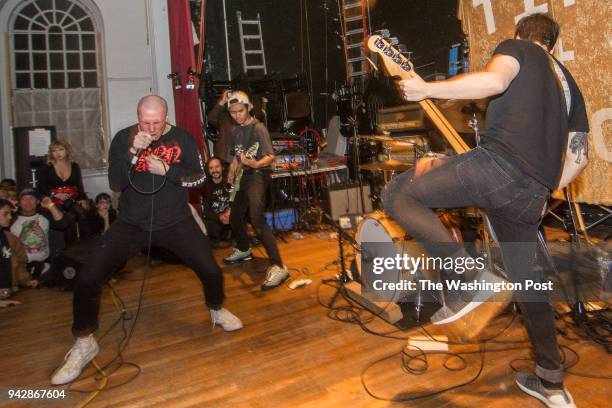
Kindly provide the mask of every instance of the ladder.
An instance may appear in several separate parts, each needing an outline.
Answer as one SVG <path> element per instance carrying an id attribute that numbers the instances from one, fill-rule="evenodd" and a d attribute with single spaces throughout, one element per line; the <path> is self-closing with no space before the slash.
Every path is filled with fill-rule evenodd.
<path id="1" fill-rule="evenodd" d="M 259 12 L 255 20 L 244 20 L 240 11 L 236 11 L 237 16 L 240 39 L 243 67 L 243 72 L 246 73 L 256 70 L 262 70 L 265 76 L 267 73 L 263 39 L 261 28 L 261 20 Z M 247 59 L 248 55 L 253 57 Z M 255 26 L 255 30 L 251 28 Z"/>
<path id="2" fill-rule="evenodd" d="M 357 79 L 361 79 L 368 73 L 369 69 L 366 59 L 366 52 L 365 45 L 368 35 L 366 11 L 367 13 L 366 0 L 340 0 L 339 3 L 344 44 L 344 49 L 346 65 L 346 78 L 348 82 L 353 83 Z"/>

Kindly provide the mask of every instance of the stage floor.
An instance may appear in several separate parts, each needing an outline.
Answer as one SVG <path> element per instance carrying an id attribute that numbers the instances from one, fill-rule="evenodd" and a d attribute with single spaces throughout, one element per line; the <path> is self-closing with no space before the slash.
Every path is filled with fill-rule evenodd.
<path id="1" fill-rule="evenodd" d="M 89 406 L 98 407 L 374 407 L 401 406 L 434 407 L 542 407 L 538 401 L 523 394 L 515 384 L 510 361 L 530 355 L 525 343 L 513 344 L 516 349 L 486 353 L 482 375 L 473 384 L 437 396 L 401 404 L 376 400 L 367 394 L 361 382 L 361 372 L 373 362 L 395 353 L 394 357 L 368 370 L 365 378 L 374 393 L 383 398 L 405 397 L 466 381 L 478 372 L 481 360 L 477 347 L 472 347 L 473 354 L 466 355 L 467 368 L 456 373 L 442 368 L 444 357 L 429 357 L 429 371 L 422 375 L 407 374 L 402 369 L 399 354 L 407 341 L 379 337 L 364 332 L 358 325 L 339 322 L 327 317 L 328 311 L 317 302 L 317 292 L 321 279 L 335 276 L 336 265 L 325 266 L 337 258 L 337 244 L 327 233 L 308 234 L 301 240 L 287 234 L 287 243 L 279 242 L 281 253 L 293 277 L 313 279 L 313 284 L 292 291 L 285 286 L 267 292 L 259 291 L 266 267 L 261 246 L 255 248 L 255 261 L 224 268 L 227 301 L 226 306 L 241 318 L 245 328 L 229 334 L 218 328 L 211 328 L 210 317 L 203 304 L 201 284 L 190 270 L 180 265 L 168 265 L 146 268 L 142 258 L 131 260 L 128 271 L 114 286 L 132 316 L 137 308 L 141 276 L 148 269 L 141 312 L 132 338 L 123 355 L 125 361 L 139 365 L 142 370 L 139 376 L 124 386 L 101 392 Z M 6 389 L 50 389 L 49 377 L 73 342 L 70 331 L 72 293 L 41 289 L 20 292 L 16 297 L 23 305 L 0 310 L 0 389 L 0 406 L 76 406 L 89 395 L 71 390 L 62 402 L 38 401 L 8 403 Z M 579 407 L 608 407 L 612 394 L 609 381 L 567 375 L 566 383 Z M 579 353 L 580 361 L 572 370 L 579 373 L 612 376 L 610 355 L 593 343 L 561 340 Z M 114 357 L 122 334 L 117 326 L 102 342 L 98 362 L 102 365 Z M 102 334 L 119 317 L 107 288 L 102 297 L 100 320 Z M 499 341 L 524 341 L 527 335 L 518 319 L 499 337 Z M 126 380 L 136 372 L 133 367 L 125 366 L 112 376 L 109 387 Z M 367 325 L 372 331 L 391 332 L 394 328 L 377 319 Z M 71 385 L 75 389 L 94 389 L 99 382 L 90 378 Z M 320 287 L 322 298 L 327 302 L 334 291 L 329 287 Z M 408 332 L 394 331 L 393 336 L 405 337 L 421 333 L 415 329 Z M 230 252 L 230 247 L 214 251 L 219 260 Z M 506 348 L 508 344 L 487 344 L 487 350 Z M 510 320 L 502 315 L 495 324 L 499 328 Z M 83 375 L 93 374 L 94 369 L 89 365 Z M 304 267 L 310 274 L 297 276 Z M 460 363 L 455 360 L 448 363 L 456 367 Z"/>

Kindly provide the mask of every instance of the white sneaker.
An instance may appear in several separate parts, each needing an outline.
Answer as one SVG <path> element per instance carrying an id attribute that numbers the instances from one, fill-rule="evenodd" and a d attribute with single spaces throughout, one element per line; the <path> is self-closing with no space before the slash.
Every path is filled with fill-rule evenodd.
<path id="1" fill-rule="evenodd" d="M 242 251 L 237 248 L 234 248 L 234 250 L 232 254 L 222 260 L 226 264 L 233 264 L 239 262 L 252 260 L 252 251 L 250 247 L 247 251 Z"/>
<path id="2" fill-rule="evenodd" d="M 261 290 L 269 290 L 277 287 L 289 278 L 289 274 L 287 270 L 286 266 L 281 267 L 277 265 L 273 265 L 273 266 L 269 268 L 267 272 L 266 279 L 261 286 Z"/>
<path id="3" fill-rule="evenodd" d="M 65 356 L 64 363 L 53 375 L 50 382 L 54 385 L 60 385 L 69 383 L 78 378 L 82 370 L 99 352 L 99 347 L 93 335 L 77 339 L 75 343 Z"/>
<path id="4" fill-rule="evenodd" d="M 211 318 L 213 325 L 213 327 L 218 324 L 220 326 L 226 331 L 233 331 L 241 329 L 244 326 L 240 319 L 225 308 L 222 308 L 217 310 L 210 309 Z"/>

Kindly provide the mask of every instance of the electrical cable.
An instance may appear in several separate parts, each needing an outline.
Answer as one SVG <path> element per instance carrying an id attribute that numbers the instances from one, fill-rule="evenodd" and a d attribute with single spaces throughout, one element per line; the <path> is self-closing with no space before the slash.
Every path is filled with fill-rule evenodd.
<path id="1" fill-rule="evenodd" d="M 103 391 L 108 391 L 117 388 L 133 381 L 142 371 L 141 367 L 137 364 L 124 361 L 123 357 L 123 353 L 128 346 L 134 332 L 142 307 L 144 296 L 144 289 L 147 276 L 147 272 L 150 268 L 153 227 L 153 218 L 155 198 L 155 193 L 161 190 L 166 183 L 167 175 L 167 169 L 166 165 L 162 160 L 166 173 L 164 176 L 164 180 L 160 188 L 155 189 L 155 175 L 151 174 L 152 179 L 152 188 L 151 192 L 142 192 L 134 186 L 130 177 L 128 172 L 128 176 L 131 186 L 137 191 L 142 194 L 146 194 L 151 196 L 151 215 L 149 223 L 149 230 L 147 246 L 146 265 L 140 287 L 136 312 L 133 317 L 128 313 L 124 302 L 117 294 L 110 281 L 109 284 L 111 291 L 111 296 L 115 306 L 120 313 L 120 317 L 99 337 L 100 342 L 107 335 L 122 321 L 121 327 L 123 335 L 118 344 L 117 352 L 113 358 L 101 366 L 93 359 L 92 363 L 96 369 L 96 373 L 85 377 L 79 378 L 78 382 L 85 380 L 92 377 L 101 379 L 101 385 L 93 389 L 79 389 L 72 386 L 75 382 L 69 385 L 68 390 L 81 393 L 87 393 L 91 394 L 78 406 L 81 408 L 86 406 L 92 401 Z M 109 378 L 123 366 L 134 367 L 136 372 L 126 380 L 120 383 L 108 386 Z M 128 332 L 125 323 L 129 320 L 134 320 Z"/>

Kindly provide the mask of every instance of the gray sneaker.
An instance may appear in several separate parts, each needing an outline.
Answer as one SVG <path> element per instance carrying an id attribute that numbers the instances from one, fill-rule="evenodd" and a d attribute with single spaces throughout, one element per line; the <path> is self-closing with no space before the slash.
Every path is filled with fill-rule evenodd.
<path id="1" fill-rule="evenodd" d="M 551 408 L 576 408 L 576 406 L 571 395 L 566 389 L 549 389 L 545 388 L 539 378 L 533 373 L 517 373 L 516 382 L 519 388 L 526 393 L 536 398 L 542 402 L 547 406 Z"/>
<path id="2" fill-rule="evenodd" d="M 268 270 L 266 275 L 266 279 L 261 286 L 261 290 L 269 290 L 277 287 L 289 278 L 289 274 L 287 270 L 286 266 L 281 267 L 277 265 L 272 265 Z"/>
<path id="3" fill-rule="evenodd" d="M 99 347 L 93 335 L 81 338 L 78 338 L 73 346 L 65 356 L 64 363 L 53 375 L 50 382 L 54 385 L 60 385 L 69 383 L 78 378 L 82 370 L 99 352 Z"/>
<path id="4" fill-rule="evenodd" d="M 232 264 L 244 261 L 248 261 L 253 259 L 252 256 L 252 251 L 250 247 L 247 251 L 242 251 L 237 248 L 234 248 L 234 250 L 232 254 L 222 260 L 226 264 Z"/>

